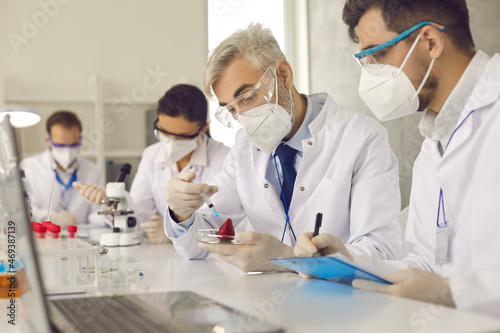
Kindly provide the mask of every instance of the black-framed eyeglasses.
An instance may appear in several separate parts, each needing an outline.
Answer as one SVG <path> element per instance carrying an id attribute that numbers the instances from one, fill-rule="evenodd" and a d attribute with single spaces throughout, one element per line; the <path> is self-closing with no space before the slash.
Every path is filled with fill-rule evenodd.
<path id="1" fill-rule="evenodd" d="M 163 134 L 180 138 L 185 139 L 194 139 L 199 136 L 199 135 L 205 126 L 206 125 L 202 125 L 196 134 L 189 135 L 183 134 L 178 134 L 169 132 L 162 129 L 158 127 L 159 119 L 157 119 L 154 123 L 155 136 L 159 139 L 159 136 L 156 134 L 159 132 L 163 133 Z"/>

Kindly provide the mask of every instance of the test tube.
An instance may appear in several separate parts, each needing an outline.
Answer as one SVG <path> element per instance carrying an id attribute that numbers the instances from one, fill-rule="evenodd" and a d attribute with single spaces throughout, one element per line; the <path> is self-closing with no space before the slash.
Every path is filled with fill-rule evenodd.
<path id="1" fill-rule="evenodd" d="M 200 194 L 209 208 L 210 209 L 211 209 L 214 214 L 215 214 L 217 218 L 221 218 L 220 217 L 213 204 L 209 198 L 206 193 L 200 193 Z"/>
<path id="2" fill-rule="evenodd" d="M 76 285 L 77 276 L 76 275 L 77 269 L 76 254 L 68 254 L 68 281 L 70 286 Z M 67 227 L 68 234 L 67 232 L 67 245 L 68 250 L 72 250 L 77 249 L 77 240 L 76 236 L 77 230 L 77 226 L 71 225 Z"/>
<path id="3" fill-rule="evenodd" d="M 54 286 L 59 286 L 61 283 L 61 277 L 62 273 L 61 264 L 62 256 L 56 255 L 58 256 L 51 257 L 51 262 L 50 273 L 49 273 L 52 279 L 50 279 Z M 50 241 L 49 249 L 56 250 L 61 250 L 61 240 L 60 235 L 61 227 L 56 224 L 51 224 L 48 226 L 49 234 L 49 243 Z"/>
<path id="4" fill-rule="evenodd" d="M 47 229 L 46 227 L 41 225 L 42 224 L 36 224 L 35 226 L 34 224 L 35 239 L 36 247 L 39 251 L 48 249 L 47 248 L 46 237 L 47 232 L 46 234 Z"/>

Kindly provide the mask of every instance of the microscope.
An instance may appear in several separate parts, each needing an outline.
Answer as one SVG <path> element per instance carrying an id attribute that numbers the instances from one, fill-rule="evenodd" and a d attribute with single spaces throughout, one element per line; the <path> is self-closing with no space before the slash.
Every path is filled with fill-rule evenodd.
<path id="1" fill-rule="evenodd" d="M 131 197 L 125 188 L 125 181 L 130 173 L 131 165 L 127 163 L 122 166 L 115 182 L 110 182 L 106 184 L 106 195 L 108 199 L 101 202 L 110 208 L 97 214 L 102 215 L 110 215 L 112 218 L 113 232 L 103 233 L 100 241 L 101 245 L 110 247 L 117 246 L 126 246 L 139 245 L 141 241 L 141 234 L 135 231 L 137 221 L 133 214 L 134 205 Z"/>

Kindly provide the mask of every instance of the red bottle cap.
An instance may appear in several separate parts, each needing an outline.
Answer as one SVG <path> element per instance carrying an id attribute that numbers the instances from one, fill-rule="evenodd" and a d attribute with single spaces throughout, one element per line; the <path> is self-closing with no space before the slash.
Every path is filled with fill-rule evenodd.
<path id="1" fill-rule="evenodd" d="M 36 222 L 30 222 L 32 232 L 33 230 L 34 232 L 37 225 L 41 225 L 40 223 Z"/>
<path id="2" fill-rule="evenodd" d="M 55 224 L 51 224 L 48 226 L 48 230 L 53 233 L 60 233 L 61 229 L 61 227 L 59 225 Z"/>
<path id="3" fill-rule="evenodd" d="M 67 231 L 72 233 L 76 233 L 77 231 L 77 226 L 73 225 L 69 225 L 67 228 Z"/>
<path id="4" fill-rule="evenodd" d="M 38 225 L 38 232 L 42 233 L 46 233 L 47 229 L 46 227 L 42 225 Z"/>

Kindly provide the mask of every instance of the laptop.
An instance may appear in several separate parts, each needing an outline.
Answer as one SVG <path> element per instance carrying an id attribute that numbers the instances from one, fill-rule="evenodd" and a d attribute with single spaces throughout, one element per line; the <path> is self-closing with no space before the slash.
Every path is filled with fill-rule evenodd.
<path id="1" fill-rule="evenodd" d="M 0 119 L 0 228 L 4 231 L 2 237 L 8 241 L 1 246 L 15 245 L 8 248 L 13 259 L 2 260 L 3 276 L 14 276 L 17 283 L 17 292 L 20 296 L 10 298 L 11 309 L 7 319 L 13 321 L 7 325 L 22 332 L 211 332 L 283 332 L 283 330 L 261 321 L 257 322 L 251 316 L 235 310 L 190 291 L 186 291 L 128 295 L 68 297 L 57 299 L 46 299 L 38 262 L 30 228 L 30 222 L 25 195 L 20 176 L 19 158 L 14 130 L 7 115 Z"/>

